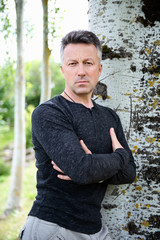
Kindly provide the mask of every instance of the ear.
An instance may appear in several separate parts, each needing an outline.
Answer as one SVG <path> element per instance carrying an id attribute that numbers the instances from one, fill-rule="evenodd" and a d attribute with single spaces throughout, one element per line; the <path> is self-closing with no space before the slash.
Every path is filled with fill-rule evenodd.
<path id="1" fill-rule="evenodd" d="M 101 74 L 102 73 L 103 65 L 101 63 L 99 66 L 99 78 Z"/>
<path id="2" fill-rule="evenodd" d="M 64 72 L 62 64 L 60 67 L 61 69 L 62 74 L 64 75 Z"/>

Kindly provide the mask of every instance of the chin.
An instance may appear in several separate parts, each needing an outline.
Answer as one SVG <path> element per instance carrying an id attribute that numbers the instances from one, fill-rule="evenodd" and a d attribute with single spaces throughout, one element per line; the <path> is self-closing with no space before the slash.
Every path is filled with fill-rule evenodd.
<path id="1" fill-rule="evenodd" d="M 90 88 L 81 88 L 77 89 L 73 89 L 73 92 L 78 95 L 87 95 L 93 92 L 93 89 L 92 88 L 88 89 Z"/>
<path id="2" fill-rule="evenodd" d="M 92 93 L 94 91 L 92 90 L 83 90 L 79 91 L 75 91 L 76 94 L 79 95 L 88 95 Z"/>

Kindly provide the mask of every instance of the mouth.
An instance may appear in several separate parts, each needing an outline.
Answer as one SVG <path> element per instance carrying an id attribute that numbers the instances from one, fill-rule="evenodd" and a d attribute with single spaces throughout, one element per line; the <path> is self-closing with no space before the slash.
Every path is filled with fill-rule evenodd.
<path id="1" fill-rule="evenodd" d="M 76 84 L 88 84 L 90 82 L 85 80 L 79 80 L 81 81 L 77 81 Z"/>

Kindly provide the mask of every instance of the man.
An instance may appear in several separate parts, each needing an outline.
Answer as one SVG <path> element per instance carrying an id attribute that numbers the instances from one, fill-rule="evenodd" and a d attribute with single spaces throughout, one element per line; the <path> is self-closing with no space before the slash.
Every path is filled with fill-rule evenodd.
<path id="1" fill-rule="evenodd" d="M 86 31 L 73 31 L 65 36 L 62 40 L 61 51 L 62 64 L 61 69 L 66 82 L 65 89 L 63 93 L 38 106 L 34 111 L 32 117 L 32 139 L 34 146 L 36 160 L 37 174 L 37 195 L 27 220 L 20 234 L 20 239 L 27 240 L 37 239 L 38 240 L 52 240 L 56 239 L 75 240 L 111 240 L 106 226 L 102 226 L 100 210 L 102 201 L 108 184 L 120 184 L 131 183 L 135 180 L 136 168 L 132 154 L 126 142 L 119 118 L 115 112 L 109 108 L 98 105 L 91 98 L 94 89 L 102 72 L 101 55 L 101 48 L 99 40 L 92 32 Z"/>

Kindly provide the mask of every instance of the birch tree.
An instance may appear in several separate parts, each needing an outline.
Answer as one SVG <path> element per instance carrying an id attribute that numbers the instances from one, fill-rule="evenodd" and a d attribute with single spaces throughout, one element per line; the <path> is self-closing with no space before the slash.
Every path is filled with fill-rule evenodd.
<path id="1" fill-rule="evenodd" d="M 17 28 L 17 66 L 15 82 L 15 105 L 14 128 L 14 150 L 12 162 L 11 183 L 5 214 L 7 215 L 13 210 L 22 208 L 21 207 L 22 185 L 23 183 L 23 172 L 25 160 L 25 80 L 24 71 L 23 48 L 23 16 L 24 4 L 24 0 L 15 0 L 16 14 L 17 22 L 16 20 Z"/>
<path id="2" fill-rule="evenodd" d="M 49 31 L 48 22 L 48 0 L 42 0 L 43 14 L 43 50 L 42 67 L 41 85 L 41 96 L 40 103 L 41 103 L 49 99 L 51 94 L 51 82 L 50 65 L 50 60 L 51 50 L 49 49 L 48 42 L 48 35 Z"/>
<path id="3" fill-rule="evenodd" d="M 102 43 L 103 59 L 103 73 L 95 92 L 94 98 L 101 104 L 112 108 L 117 112 L 121 119 L 122 123 L 129 145 L 132 150 L 137 166 L 137 176 L 135 181 L 132 185 L 109 186 L 102 207 L 102 213 L 103 221 L 109 228 L 113 239 L 148 239 L 160 239 L 160 213 L 159 209 L 160 199 L 160 168 L 159 164 L 160 144 L 160 120 L 159 116 L 160 104 L 160 23 L 160 17 L 159 13 L 160 9 L 159 0 L 155 1 L 139 0 L 135 1 L 131 0 L 118 1 L 112 0 L 89 0 L 89 29 L 95 33 L 100 39 Z"/>

